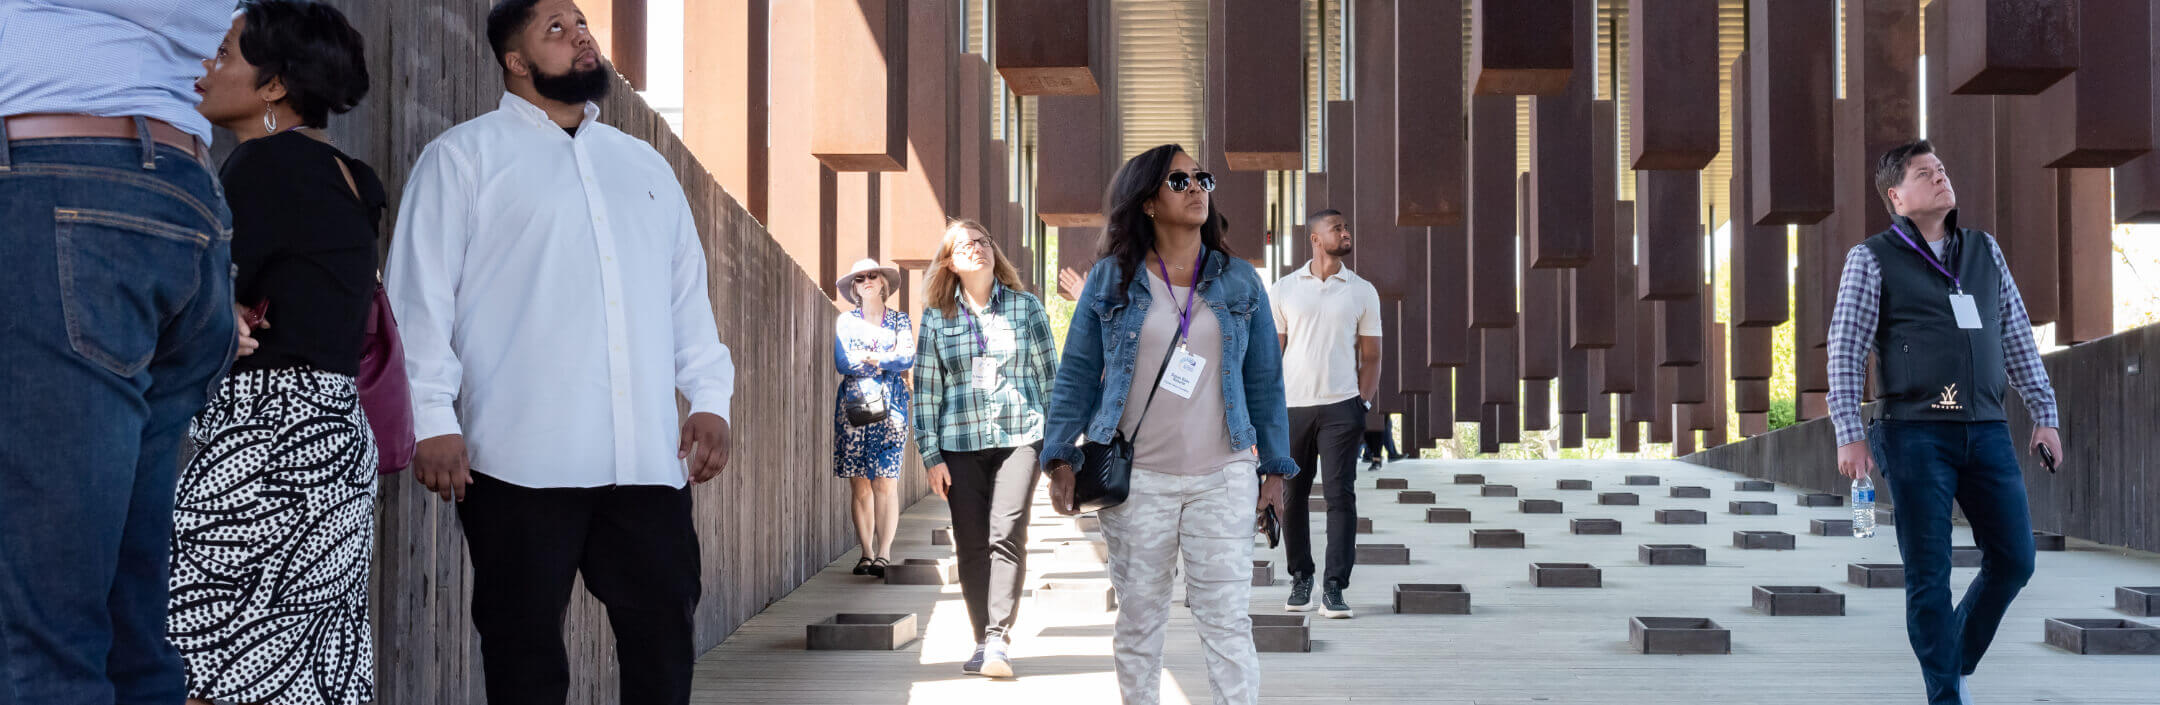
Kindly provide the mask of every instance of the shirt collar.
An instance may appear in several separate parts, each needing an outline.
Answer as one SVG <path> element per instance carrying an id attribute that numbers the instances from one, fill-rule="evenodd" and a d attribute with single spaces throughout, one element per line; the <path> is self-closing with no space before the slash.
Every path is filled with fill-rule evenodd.
<path id="1" fill-rule="evenodd" d="M 505 91 L 499 104 L 500 108 L 536 125 L 544 126 L 557 131 L 562 130 L 546 112 L 528 100 L 509 91 Z M 599 116 L 599 107 L 596 103 L 586 102 L 583 108 L 583 117 L 577 130 L 579 134 L 583 134 L 586 127 L 595 122 Z"/>
<path id="2" fill-rule="evenodd" d="M 1001 282 L 993 280 L 989 301 L 981 308 L 986 311 L 995 308 L 1003 297 L 1006 288 Z M 967 296 L 964 284 L 955 284 L 955 297 L 962 306 L 969 306 L 969 300 Z"/>
<path id="3" fill-rule="evenodd" d="M 1354 274 L 1345 262 L 1338 268 L 1338 272 L 1334 275 L 1324 279 L 1338 279 L 1345 282 L 1353 281 Z M 1322 279 L 1313 268 L 1314 264 L 1312 260 L 1308 260 L 1307 265 L 1299 270 L 1301 276 L 1317 279 Z"/>

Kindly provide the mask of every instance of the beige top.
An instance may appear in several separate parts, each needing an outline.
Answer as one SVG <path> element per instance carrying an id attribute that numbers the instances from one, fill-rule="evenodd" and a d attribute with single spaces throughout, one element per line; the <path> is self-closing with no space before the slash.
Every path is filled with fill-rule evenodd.
<path id="1" fill-rule="evenodd" d="M 1146 430 L 1136 436 L 1133 467 L 1166 474 L 1199 475 L 1221 471 L 1229 463 L 1256 459 L 1253 449 L 1231 451 L 1222 390 L 1224 332 L 1205 299 L 1192 301 L 1192 316 L 1185 340 L 1188 351 L 1208 361 L 1189 400 L 1166 389 L 1156 390 L 1151 408 L 1147 399 L 1179 326 L 1179 315 L 1191 287 L 1173 287 L 1152 270 L 1146 274 L 1153 301 L 1140 332 L 1132 382 L 1119 428 L 1132 439 L 1143 408 L 1147 408 Z"/>

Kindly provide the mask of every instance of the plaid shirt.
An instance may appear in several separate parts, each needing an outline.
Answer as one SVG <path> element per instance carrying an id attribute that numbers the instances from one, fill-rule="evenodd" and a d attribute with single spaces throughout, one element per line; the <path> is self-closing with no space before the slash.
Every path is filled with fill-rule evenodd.
<path id="1" fill-rule="evenodd" d="M 1826 399 L 1840 446 L 1866 439 L 1861 412 L 1861 393 L 1866 380 L 1865 361 L 1874 341 L 1878 321 L 1881 286 L 1881 267 L 1872 250 L 1865 243 L 1849 249 L 1842 273 L 1828 339 L 1828 367 L 1831 387 Z M 1999 309 L 2002 348 L 2008 381 L 2020 394 L 2036 427 L 2055 427 L 2059 424 L 2055 397 L 2032 334 L 2032 324 L 2013 279 L 1992 237 L 1981 232 L 2000 274 Z"/>
<path id="2" fill-rule="evenodd" d="M 934 306 L 923 310 L 914 369 L 913 426 L 918 448 L 926 467 L 944 463 L 943 452 L 1019 447 L 1044 439 L 1045 409 L 1056 374 L 1054 341 L 1044 307 L 1035 296 L 994 285 L 989 307 L 975 311 L 960 293 L 957 316 L 948 316 Z M 998 362 L 998 374 L 990 390 L 977 389 L 972 382 L 975 359 L 986 356 Z"/>

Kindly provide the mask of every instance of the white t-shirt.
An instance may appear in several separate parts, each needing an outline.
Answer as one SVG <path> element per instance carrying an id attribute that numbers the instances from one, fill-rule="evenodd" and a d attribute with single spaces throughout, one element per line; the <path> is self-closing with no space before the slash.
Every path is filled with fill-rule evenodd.
<path id="1" fill-rule="evenodd" d="M 1285 389 L 1288 407 L 1321 406 L 1359 397 L 1358 380 L 1357 337 L 1378 337 L 1382 336 L 1381 308 L 1376 288 L 1343 265 L 1335 275 L 1324 279 L 1315 275 L 1310 262 L 1272 284 L 1269 295 L 1278 332 L 1288 337 L 1283 359 Z"/>

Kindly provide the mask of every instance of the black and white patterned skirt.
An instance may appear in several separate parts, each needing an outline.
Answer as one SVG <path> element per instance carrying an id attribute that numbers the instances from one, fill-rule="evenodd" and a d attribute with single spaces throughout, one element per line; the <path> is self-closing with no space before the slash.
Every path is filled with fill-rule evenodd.
<path id="1" fill-rule="evenodd" d="M 176 499 L 168 635 L 186 661 L 189 697 L 280 705 L 348 705 L 373 700 L 374 655 L 367 600 L 378 455 L 352 377 L 305 368 L 239 372 L 226 378 L 206 409 L 194 417 L 189 433 L 197 451 L 181 475 Z"/>

